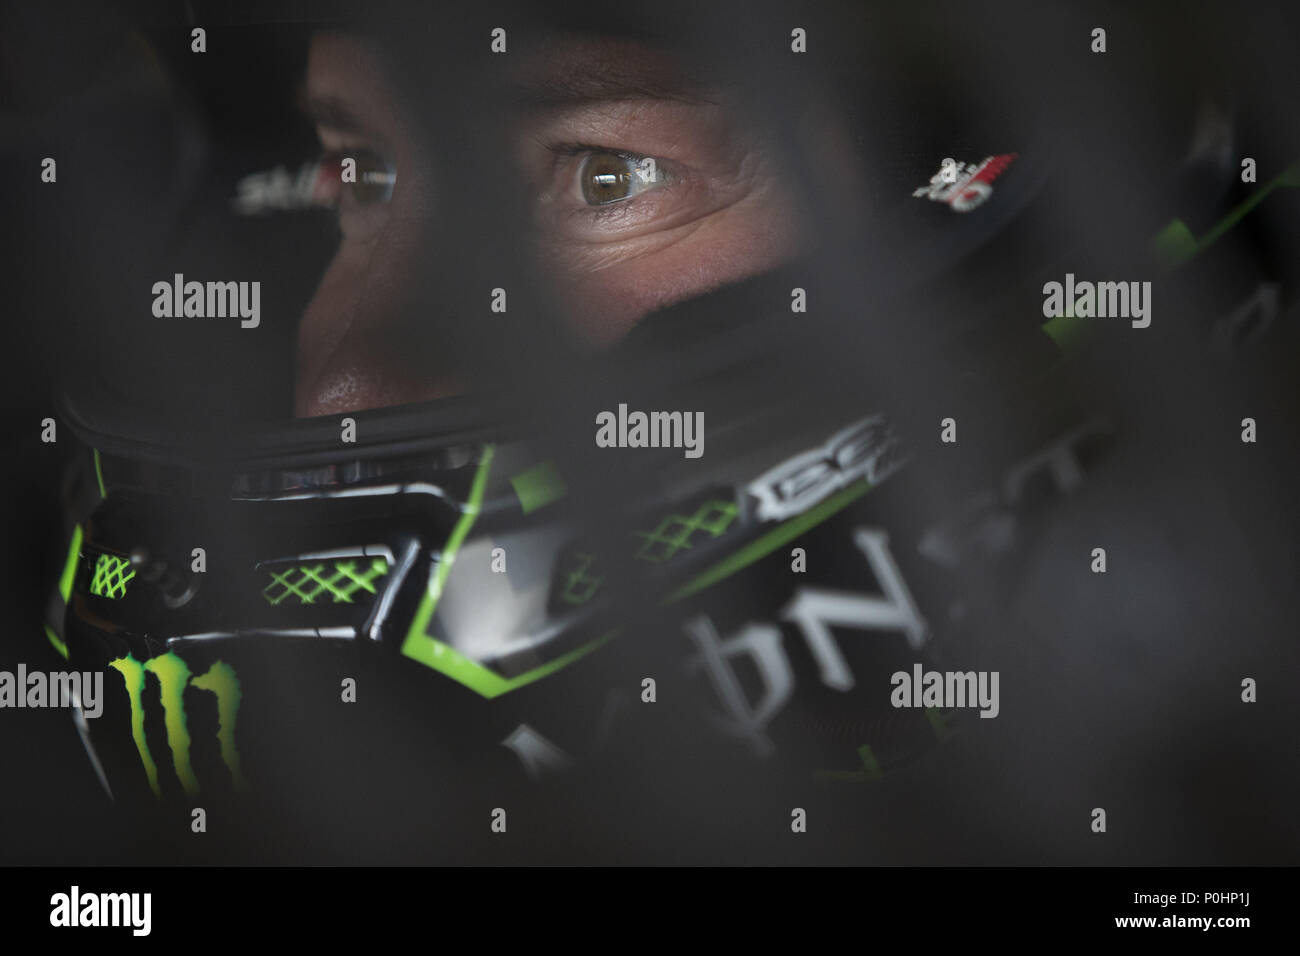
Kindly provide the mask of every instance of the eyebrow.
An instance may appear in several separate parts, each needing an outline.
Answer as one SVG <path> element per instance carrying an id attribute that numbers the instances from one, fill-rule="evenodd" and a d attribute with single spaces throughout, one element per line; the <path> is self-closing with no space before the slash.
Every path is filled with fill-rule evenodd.
<path id="1" fill-rule="evenodd" d="M 656 47 L 633 41 L 612 41 L 608 38 L 564 37 L 555 42 L 550 57 L 532 59 L 513 79 L 513 91 L 522 106 L 562 107 L 599 102 L 639 100 L 670 101 L 693 105 L 708 105 L 714 102 L 703 93 L 708 87 L 704 76 Z"/>
<path id="2" fill-rule="evenodd" d="M 550 106 L 567 106 L 593 102 L 627 100 L 661 100 L 703 105 L 713 102 L 688 85 L 648 75 L 595 69 L 585 71 L 553 73 L 544 77 L 524 80 L 519 87 L 519 96 L 524 105 L 545 107 Z"/>

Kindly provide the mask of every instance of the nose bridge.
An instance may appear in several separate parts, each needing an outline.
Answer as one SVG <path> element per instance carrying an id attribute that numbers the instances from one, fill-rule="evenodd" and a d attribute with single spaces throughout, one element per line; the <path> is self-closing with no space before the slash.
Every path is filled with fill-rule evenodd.
<path id="1" fill-rule="evenodd" d="M 538 298 L 532 287 L 528 237 L 529 207 L 513 164 L 499 83 L 486 79 L 455 95 L 445 82 L 446 65 L 433 64 L 426 72 L 404 71 L 403 123 L 414 129 L 409 149 L 400 157 L 388 220 L 369 245 L 341 247 L 305 315 L 299 336 L 297 410 L 300 416 L 426 400 L 458 391 L 517 354 L 504 343 L 517 341 L 523 323 L 516 319 L 524 311 L 536 318 Z"/>
<path id="2" fill-rule="evenodd" d="M 391 263 L 376 264 L 381 276 L 403 272 L 409 292 L 403 299 L 402 335 L 417 349 L 437 355 L 439 364 L 459 369 L 463 378 L 485 382 L 518 379 L 563 343 L 562 322 L 549 297 L 548 277 L 536 253 L 532 197 L 518 163 L 507 68 L 474 64 L 453 85 L 434 82 L 414 107 L 433 129 L 426 158 L 431 186 L 425 217 L 385 239 L 394 247 L 381 253 L 394 257 Z"/>

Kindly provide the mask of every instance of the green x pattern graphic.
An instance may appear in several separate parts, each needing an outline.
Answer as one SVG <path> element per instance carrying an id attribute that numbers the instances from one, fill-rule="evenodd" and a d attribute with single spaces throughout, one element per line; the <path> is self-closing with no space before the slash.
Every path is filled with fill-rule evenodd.
<path id="1" fill-rule="evenodd" d="M 588 574 L 595 560 L 595 555 L 585 552 L 574 552 L 572 557 L 576 562 L 576 566 L 565 574 L 565 582 L 560 594 L 562 600 L 571 605 L 581 605 L 591 598 L 601 585 L 604 576 Z"/>
<path id="2" fill-rule="evenodd" d="M 672 558 L 680 551 L 691 547 L 691 540 L 697 531 L 706 531 L 715 538 L 723 535 L 737 516 L 737 508 L 733 502 L 720 499 L 710 499 L 702 504 L 692 515 L 686 516 L 672 514 L 665 516 L 651 532 L 638 532 L 637 536 L 644 539 L 636 554 L 637 558 L 655 563 L 661 563 Z"/>
<path id="3" fill-rule="evenodd" d="M 96 563 L 90 589 L 91 594 L 117 600 L 125 595 L 127 585 L 136 573 L 130 566 L 129 560 L 108 554 L 101 554 Z"/>
<path id="4" fill-rule="evenodd" d="M 352 603 L 353 595 L 360 591 L 376 594 L 375 581 L 388 573 L 388 563 L 383 557 L 370 558 L 368 566 L 360 567 L 365 560 L 343 559 L 309 565 L 296 565 L 268 571 L 272 580 L 262 593 L 270 604 L 277 605 L 293 594 L 301 604 L 314 604 L 317 598 L 327 594 L 332 596 L 334 603 Z"/>

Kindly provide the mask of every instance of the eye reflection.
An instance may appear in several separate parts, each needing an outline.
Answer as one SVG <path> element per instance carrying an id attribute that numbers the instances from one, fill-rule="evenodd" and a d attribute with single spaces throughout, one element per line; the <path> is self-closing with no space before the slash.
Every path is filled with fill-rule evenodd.
<path id="1" fill-rule="evenodd" d="M 375 152 L 363 149 L 327 152 L 320 158 L 320 170 L 321 180 L 318 187 L 319 201 L 324 205 L 345 208 L 349 205 L 367 205 L 387 202 L 391 199 L 396 180 L 396 173 L 391 163 Z M 342 182 L 343 163 L 348 159 L 355 161 L 355 182 Z"/>
<path id="2" fill-rule="evenodd" d="M 317 164 L 317 175 L 312 197 L 313 204 L 330 210 L 343 238 L 367 242 L 376 236 L 388 220 L 396 179 L 394 164 L 374 151 L 362 147 L 324 152 Z M 355 163 L 355 178 L 343 183 L 342 176 L 347 159 Z"/>
<path id="3" fill-rule="evenodd" d="M 357 182 L 354 186 L 353 193 L 357 201 L 362 203 L 385 202 L 390 201 L 396 180 L 396 173 L 382 159 L 365 169 L 358 161 Z"/>
<path id="4" fill-rule="evenodd" d="M 604 151 L 590 154 L 583 162 L 579 174 L 583 198 L 590 205 L 604 205 L 629 199 L 661 181 L 664 177 L 651 157 L 639 157 L 613 152 Z"/>

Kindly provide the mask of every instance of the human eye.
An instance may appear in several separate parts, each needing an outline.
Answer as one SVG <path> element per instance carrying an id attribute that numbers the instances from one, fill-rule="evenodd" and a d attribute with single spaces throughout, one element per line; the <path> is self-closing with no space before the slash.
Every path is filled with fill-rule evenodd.
<path id="1" fill-rule="evenodd" d="M 320 159 L 320 188 L 317 193 L 320 204 L 333 211 L 344 239 L 365 240 L 374 237 L 388 220 L 389 208 L 396 183 L 395 165 L 379 152 L 368 148 L 329 150 Z M 355 163 L 354 171 L 348 161 Z M 348 181 L 344 181 L 345 171 Z"/>
<path id="2" fill-rule="evenodd" d="M 581 151 L 575 175 L 577 189 L 583 201 L 590 206 L 601 206 L 630 200 L 666 182 L 668 178 L 655 157 L 639 155 L 621 151 L 589 147 L 576 147 Z"/>
<path id="3" fill-rule="evenodd" d="M 585 276 L 636 260 L 645 266 L 670 247 L 695 248 L 746 219 L 779 186 L 776 156 L 760 128 L 751 128 L 742 109 L 717 92 L 655 96 L 634 87 L 626 97 L 605 88 L 602 80 L 589 92 L 578 75 L 568 73 L 555 96 L 536 109 L 521 110 L 513 121 L 517 165 L 532 202 L 532 233 L 539 253 L 551 264 Z"/>
<path id="4" fill-rule="evenodd" d="M 594 242 L 625 238 L 657 229 L 683 211 L 692 179 L 690 169 L 681 162 L 648 152 L 599 143 L 558 141 L 547 148 L 546 172 L 536 186 L 537 203 L 552 236 Z"/>
<path id="5" fill-rule="evenodd" d="M 653 142 L 628 149 L 613 136 L 609 141 L 557 141 L 547 145 L 534 167 L 540 171 L 532 186 L 542 234 L 549 239 L 587 244 L 629 240 L 670 228 L 698 214 L 708 198 L 697 170 L 680 158 L 654 150 Z"/>

